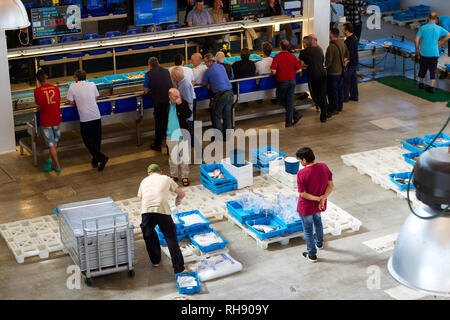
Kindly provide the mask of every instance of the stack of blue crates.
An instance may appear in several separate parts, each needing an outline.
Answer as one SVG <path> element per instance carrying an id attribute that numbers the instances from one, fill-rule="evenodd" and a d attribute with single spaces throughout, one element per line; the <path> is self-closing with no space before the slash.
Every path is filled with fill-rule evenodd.
<path id="1" fill-rule="evenodd" d="M 268 172 L 269 166 L 269 162 L 274 160 L 279 157 L 285 157 L 286 155 L 287 154 L 283 153 L 276 149 L 271 146 L 267 146 L 259 149 L 256 149 L 252 150 L 252 160 L 253 166 L 259 169 L 263 172 Z M 269 156 L 264 155 L 265 152 L 269 152 L 270 151 L 277 153 L 275 155 Z"/>
<path id="2" fill-rule="evenodd" d="M 414 13 L 415 19 L 419 19 L 428 17 L 431 11 L 431 7 L 429 6 L 423 5 L 420 5 L 416 6 L 410 6 L 408 7 L 410 11 Z"/>
<path id="3" fill-rule="evenodd" d="M 285 223 L 273 214 L 268 214 L 270 215 L 246 221 L 245 223 L 249 229 L 254 233 L 262 240 L 279 236 L 283 236 L 286 234 L 287 230 Z M 273 230 L 265 233 L 257 230 L 252 227 L 255 225 L 265 225 L 270 226 L 276 228 Z"/>
<path id="4" fill-rule="evenodd" d="M 224 168 L 222 164 L 200 164 L 200 170 L 199 174 L 200 176 L 200 180 L 204 187 L 212 191 L 216 194 L 221 194 L 221 193 L 237 189 L 237 180 Z M 208 174 L 212 172 L 218 168 L 223 174 L 226 178 L 220 178 L 214 179 Z"/>
<path id="5" fill-rule="evenodd" d="M 406 21 L 415 19 L 415 15 L 413 11 L 407 10 L 399 12 L 394 12 L 393 15 L 394 20 L 401 21 Z"/>
<path id="6" fill-rule="evenodd" d="M 400 0 L 366 0 L 366 2 L 372 5 L 374 5 L 379 7 L 381 12 L 386 12 L 399 10 L 400 8 Z"/>
<path id="7" fill-rule="evenodd" d="M 232 200 L 234 201 L 227 201 L 226 204 L 229 213 L 235 218 L 242 224 L 244 224 L 247 220 L 254 219 L 259 217 L 263 217 L 264 215 L 259 212 L 255 212 L 251 210 L 244 210 L 240 203 L 237 203 L 239 202 Z"/>

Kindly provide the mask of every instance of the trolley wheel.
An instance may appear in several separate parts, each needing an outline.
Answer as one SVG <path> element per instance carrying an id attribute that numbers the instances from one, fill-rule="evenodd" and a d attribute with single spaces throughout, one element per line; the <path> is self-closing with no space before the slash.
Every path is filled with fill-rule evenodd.
<path id="1" fill-rule="evenodd" d="M 91 278 L 86 278 L 85 281 L 86 285 L 90 287 L 92 285 Z"/>
<path id="2" fill-rule="evenodd" d="M 131 278 L 135 276 L 135 274 L 134 270 L 129 270 L 128 272 L 128 276 Z"/>

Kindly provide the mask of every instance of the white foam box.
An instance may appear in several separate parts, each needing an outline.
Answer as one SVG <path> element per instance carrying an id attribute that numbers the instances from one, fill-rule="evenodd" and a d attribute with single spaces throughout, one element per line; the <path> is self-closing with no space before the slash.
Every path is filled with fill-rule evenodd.
<path id="1" fill-rule="evenodd" d="M 239 167 L 237 167 L 231 164 L 230 159 L 231 158 L 226 158 L 222 160 L 222 163 L 225 169 L 232 175 L 236 178 L 238 184 L 237 188 L 240 189 L 253 185 L 253 166 L 251 162 L 245 161 L 246 165 Z"/>

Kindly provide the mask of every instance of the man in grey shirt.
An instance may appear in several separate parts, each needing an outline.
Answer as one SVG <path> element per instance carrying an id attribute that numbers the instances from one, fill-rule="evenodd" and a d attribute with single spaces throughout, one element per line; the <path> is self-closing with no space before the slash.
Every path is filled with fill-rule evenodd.
<path id="1" fill-rule="evenodd" d="M 207 10 L 204 10 L 204 0 L 197 0 L 195 4 L 195 8 L 188 13 L 187 18 L 187 23 L 188 27 L 209 25 L 214 23 L 213 19 Z M 203 55 L 207 53 L 211 48 L 216 51 L 217 47 L 215 42 L 214 37 L 202 37 L 194 39 L 201 47 L 200 51 Z"/>

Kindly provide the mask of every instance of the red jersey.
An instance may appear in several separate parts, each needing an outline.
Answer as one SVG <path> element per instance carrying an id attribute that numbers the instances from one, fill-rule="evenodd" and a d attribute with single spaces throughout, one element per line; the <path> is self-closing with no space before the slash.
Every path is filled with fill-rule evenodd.
<path id="1" fill-rule="evenodd" d="M 276 81 L 294 80 L 296 77 L 296 71 L 300 70 L 301 68 L 300 64 L 296 56 L 286 51 L 284 51 L 275 55 L 272 62 L 271 67 L 272 70 L 276 70 Z"/>
<path id="2" fill-rule="evenodd" d="M 50 84 L 44 83 L 43 85 L 35 89 L 34 90 L 34 94 L 35 102 L 38 106 L 39 113 L 40 119 L 40 126 L 50 127 L 59 125 L 61 121 L 60 108 L 60 92 L 58 87 Z"/>
<path id="3" fill-rule="evenodd" d="M 332 181 L 332 174 L 326 164 L 322 163 L 318 163 L 312 166 L 308 166 L 298 171 L 297 176 L 298 192 L 301 193 L 305 192 L 312 195 L 316 196 L 320 196 L 324 194 L 327 187 L 329 181 Z M 302 215 L 311 215 L 323 211 L 319 209 L 319 202 L 305 199 L 304 200 L 300 195 L 297 208 L 297 212 Z M 326 208 L 327 201 L 325 200 L 323 212 Z"/>

